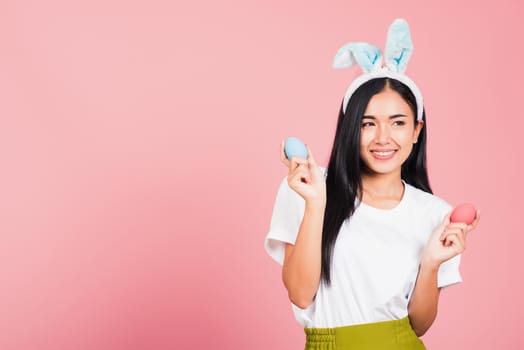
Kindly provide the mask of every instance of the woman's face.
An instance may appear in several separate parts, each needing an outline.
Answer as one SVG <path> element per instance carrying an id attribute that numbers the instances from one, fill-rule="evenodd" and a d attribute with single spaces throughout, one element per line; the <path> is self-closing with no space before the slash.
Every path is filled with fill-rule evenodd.
<path id="1" fill-rule="evenodd" d="M 360 147 L 360 156 L 366 167 L 366 171 L 377 174 L 383 174 L 398 173 L 400 177 L 401 166 L 410 154 L 414 143 L 416 143 L 423 125 L 422 121 L 417 122 L 417 127 L 414 126 L 414 115 L 410 107 L 398 92 L 386 87 L 383 91 L 373 96 L 370 100 L 364 114 L 361 124 Z"/>

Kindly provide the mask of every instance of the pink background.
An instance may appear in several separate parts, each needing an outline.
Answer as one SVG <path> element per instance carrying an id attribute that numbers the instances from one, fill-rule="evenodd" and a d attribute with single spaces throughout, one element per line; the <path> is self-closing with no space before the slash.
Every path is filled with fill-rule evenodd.
<path id="1" fill-rule="evenodd" d="M 295 323 L 280 276 L 280 268 L 262 249 L 278 185 L 286 173 L 278 154 L 280 140 L 293 134 L 307 140 L 321 164 L 326 165 L 342 94 L 359 69 L 336 71 L 330 68 L 333 54 L 345 42 L 365 40 L 383 47 L 388 26 L 395 17 L 405 17 L 411 26 L 415 50 L 407 71 L 424 92 L 428 116 L 430 177 L 435 193 L 453 203 L 472 201 L 484 212 L 480 227 L 470 235 L 461 270 L 465 282 L 442 292 L 438 319 L 424 339 L 429 349 L 514 349 L 522 345 L 523 277 L 521 217 L 523 190 L 521 174 L 523 126 L 522 107 L 524 8 L 520 0 L 476 1 L 377 1 L 364 4 L 354 1 L 323 2 L 242 0 L 185 2 L 101 0 L 69 1 L 5 0 L 0 3 L 0 349 L 301 349 L 304 342 L 303 330 Z"/>

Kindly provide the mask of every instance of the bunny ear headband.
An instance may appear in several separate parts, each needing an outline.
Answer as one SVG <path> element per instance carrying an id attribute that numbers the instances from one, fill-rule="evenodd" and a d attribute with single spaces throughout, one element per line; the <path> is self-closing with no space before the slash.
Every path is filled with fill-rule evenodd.
<path id="1" fill-rule="evenodd" d="M 417 105 L 417 120 L 422 120 L 423 108 L 423 100 L 420 90 L 412 80 L 404 74 L 413 49 L 408 23 L 402 19 L 396 19 L 391 25 L 388 32 L 385 51 L 385 62 L 383 62 L 382 54 L 379 48 L 370 44 L 361 42 L 349 43 L 341 47 L 335 56 L 333 63 L 333 67 L 338 69 L 350 67 L 357 64 L 363 69 L 364 73 L 353 81 L 348 88 L 345 94 L 343 102 L 343 112 L 345 113 L 351 96 L 359 86 L 372 79 L 385 77 L 395 79 L 403 83 L 410 88 L 416 99 Z"/>

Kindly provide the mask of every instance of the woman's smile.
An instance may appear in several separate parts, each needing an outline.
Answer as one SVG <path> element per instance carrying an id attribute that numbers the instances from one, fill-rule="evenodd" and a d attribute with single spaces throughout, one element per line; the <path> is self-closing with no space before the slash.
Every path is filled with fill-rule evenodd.
<path id="1" fill-rule="evenodd" d="M 378 160 L 388 160 L 394 157 L 396 150 L 372 150 L 371 152 L 374 158 Z"/>

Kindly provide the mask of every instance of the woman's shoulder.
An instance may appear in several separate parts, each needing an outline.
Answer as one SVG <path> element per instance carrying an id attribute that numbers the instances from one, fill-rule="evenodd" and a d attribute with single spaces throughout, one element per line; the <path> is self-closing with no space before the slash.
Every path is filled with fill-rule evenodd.
<path id="1" fill-rule="evenodd" d="M 405 183 L 411 194 L 411 198 L 418 207 L 430 210 L 439 209 L 445 211 L 449 211 L 452 207 L 446 200 L 437 195 L 429 193 L 407 183 Z"/>

